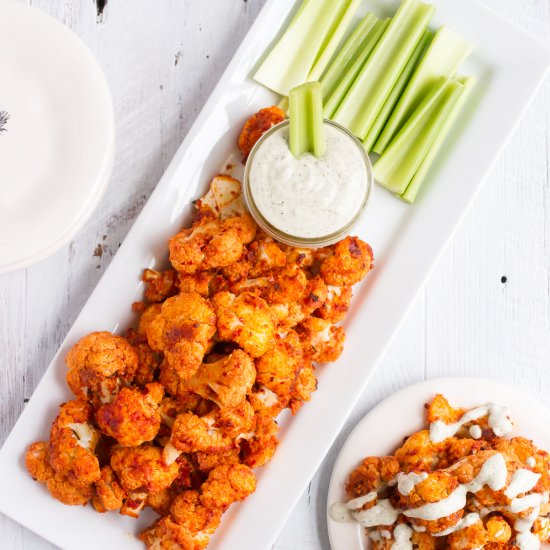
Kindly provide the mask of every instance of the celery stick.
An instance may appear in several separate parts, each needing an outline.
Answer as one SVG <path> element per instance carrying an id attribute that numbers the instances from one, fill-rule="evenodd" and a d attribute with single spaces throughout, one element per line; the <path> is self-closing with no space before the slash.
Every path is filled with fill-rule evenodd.
<path id="1" fill-rule="evenodd" d="M 434 142 L 406 190 L 401 196 L 402 199 L 412 204 L 415 200 L 418 192 L 426 177 L 446 138 L 456 121 L 468 99 L 476 83 L 476 79 L 472 77 L 468 77 L 458 80 L 464 87 L 458 99 L 447 116 Z"/>
<path id="2" fill-rule="evenodd" d="M 318 72 L 324 70 L 323 64 L 328 64 L 337 44 L 337 40 L 341 39 L 350 22 L 350 18 L 357 8 L 361 0 L 303 0 L 302 4 L 281 37 L 264 59 L 253 76 L 256 81 L 278 93 L 286 96 L 292 88 L 308 80 L 311 70 Z"/>
<path id="3" fill-rule="evenodd" d="M 446 118 L 459 97 L 464 86 L 456 81 L 441 77 L 389 146 L 384 153 L 374 165 L 374 174 L 376 181 L 389 190 L 397 194 L 402 194 L 408 186 L 428 153 Z"/>
<path id="4" fill-rule="evenodd" d="M 338 53 L 328 66 L 326 71 L 320 80 L 322 87 L 324 100 L 330 96 L 340 81 L 352 66 L 359 52 L 363 50 L 368 39 L 370 31 L 379 19 L 373 13 L 368 13 L 360 22 Z"/>
<path id="5" fill-rule="evenodd" d="M 433 33 L 426 30 L 394 87 L 367 136 L 363 142 L 363 146 L 369 154 L 376 140 L 382 131 L 400 97 L 403 92 L 430 43 L 433 38 Z"/>
<path id="6" fill-rule="evenodd" d="M 331 94 L 325 101 L 324 113 L 327 118 L 332 118 L 335 113 L 367 61 L 384 33 L 388 27 L 391 21 L 389 18 L 385 20 L 376 22 L 368 34 L 362 48 L 358 53 L 353 63 L 343 76 Z"/>
<path id="7" fill-rule="evenodd" d="M 441 27 L 436 33 L 432 42 L 409 84 L 405 90 L 374 148 L 375 152 L 382 154 L 385 149 L 404 123 L 410 116 L 439 76 L 453 77 L 461 64 L 472 50 L 472 46 L 466 42 L 459 36 L 445 27 Z"/>
<path id="8" fill-rule="evenodd" d="M 308 152 L 312 153 L 317 157 L 324 155 L 326 143 L 324 131 L 324 124 L 321 86 L 319 82 L 309 82 L 292 89 L 289 96 L 290 149 L 294 156 L 298 157 L 302 154 Z"/>
<path id="9" fill-rule="evenodd" d="M 404 0 L 372 54 L 333 117 L 335 121 L 346 127 L 360 139 L 365 139 L 380 111 L 426 29 L 435 11 L 434 7 L 416 0 Z"/>
<path id="10" fill-rule="evenodd" d="M 316 60 L 314 65 L 309 74 L 307 80 L 310 81 L 318 81 L 322 76 L 335 53 L 349 27 L 352 20 L 357 10 L 362 2 L 362 0 L 350 0 L 348 8 L 344 10 L 337 24 L 333 33 L 327 37 Z"/>

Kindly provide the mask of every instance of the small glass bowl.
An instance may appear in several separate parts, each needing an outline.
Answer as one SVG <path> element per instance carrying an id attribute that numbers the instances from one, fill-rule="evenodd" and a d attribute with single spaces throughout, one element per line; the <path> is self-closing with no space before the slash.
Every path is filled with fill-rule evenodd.
<path id="1" fill-rule="evenodd" d="M 305 238 L 285 233 L 270 223 L 262 214 L 256 205 L 250 187 L 250 180 L 249 176 L 255 154 L 263 142 L 267 140 L 270 136 L 281 128 L 289 125 L 288 119 L 269 129 L 254 145 L 248 157 L 245 167 L 243 182 L 243 194 L 246 205 L 257 224 L 269 235 L 278 241 L 288 245 L 300 248 L 319 248 L 333 244 L 345 238 L 356 224 L 362 219 L 368 205 L 374 183 L 373 169 L 368 155 L 359 140 L 343 126 L 325 118 L 324 123 L 333 127 L 346 134 L 356 146 L 361 153 L 365 166 L 365 172 L 367 180 L 365 188 L 365 193 L 360 207 L 354 217 L 339 230 L 321 237 Z"/>

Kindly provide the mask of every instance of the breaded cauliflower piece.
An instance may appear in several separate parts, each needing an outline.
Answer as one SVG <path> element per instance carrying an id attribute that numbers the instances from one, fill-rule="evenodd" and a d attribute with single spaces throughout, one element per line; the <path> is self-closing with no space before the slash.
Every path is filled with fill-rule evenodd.
<path id="1" fill-rule="evenodd" d="M 194 453 L 193 457 L 197 470 L 202 473 L 209 473 L 214 468 L 223 464 L 238 464 L 240 461 L 240 449 L 236 447 L 227 451 L 223 451 L 216 453 L 210 453 L 201 451 Z"/>
<path id="2" fill-rule="evenodd" d="M 283 110 L 276 106 L 272 106 L 260 110 L 255 114 L 248 118 L 244 125 L 238 140 L 238 146 L 242 154 L 242 159 L 244 165 L 252 148 L 262 135 L 273 126 L 285 120 L 286 116 Z"/>
<path id="3" fill-rule="evenodd" d="M 48 442 L 40 441 L 30 445 L 25 458 L 26 468 L 35 480 L 46 485 L 52 496 L 64 504 L 69 505 L 86 505 L 92 496 L 92 490 L 91 485 L 81 486 L 76 486 L 69 482 L 66 476 L 56 473 L 49 461 Z"/>
<path id="4" fill-rule="evenodd" d="M 149 324 L 147 328 L 147 336 L 149 344 L 153 350 L 164 352 L 165 358 L 170 365 L 175 369 L 179 377 L 183 379 L 190 379 L 197 371 L 209 346 L 210 340 L 215 332 L 216 317 L 213 310 L 208 301 L 196 293 L 183 293 L 168 299 L 163 303 L 160 313 Z"/>
<path id="5" fill-rule="evenodd" d="M 328 321 L 315 317 L 309 317 L 296 328 L 303 345 L 305 354 L 310 357 L 312 361 L 320 363 L 335 362 L 342 353 L 345 337 L 345 333 L 342 327 L 333 325 Z"/>
<path id="6" fill-rule="evenodd" d="M 218 508 L 225 511 L 232 503 L 243 500 L 255 491 L 256 485 L 256 479 L 251 469 L 247 466 L 243 464 L 225 464 L 215 468 L 210 471 L 208 478 L 201 487 L 201 493 L 200 500 L 202 505 L 209 509 L 214 509 Z"/>
<path id="7" fill-rule="evenodd" d="M 499 515 L 490 515 L 485 524 L 488 541 L 498 543 L 507 543 L 510 539 L 512 535 L 512 530 L 505 518 Z"/>
<path id="8" fill-rule="evenodd" d="M 218 333 L 221 340 L 237 342 L 250 356 L 255 358 L 263 355 L 273 346 L 276 329 L 276 323 L 273 311 L 265 300 L 253 293 L 245 292 L 238 296 L 228 292 L 219 292 L 211 299 L 216 313 Z"/>
<path id="9" fill-rule="evenodd" d="M 259 277 L 274 269 L 284 267 L 287 261 L 285 252 L 281 249 L 280 245 L 268 237 L 255 241 L 249 244 L 246 256 L 248 262 L 247 277 L 252 278 Z"/>
<path id="10" fill-rule="evenodd" d="M 220 220 L 207 218 L 201 220 L 188 229 L 184 229 L 169 240 L 170 261 L 177 272 L 190 274 L 200 271 L 206 271 L 227 266 L 239 260 L 245 250 L 245 246 L 253 240 L 256 230 L 256 224 L 248 213 Z"/>
<path id="11" fill-rule="evenodd" d="M 321 264 L 320 269 L 320 273 L 324 280 L 328 285 L 341 286 L 351 286 L 361 281 L 372 268 L 373 254 L 371 247 L 366 243 L 355 237 L 347 237 L 333 246 L 333 254 L 325 259 Z"/>
<path id="12" fill-rule="evenodd" d="M 256 379 L 257 383 L 275 393 L 280 403 L 286 406 L 292 397 L 292 392 L 296 382 L 297 377 L 303 361 L 303 355 L 301 342 L 296 332 L 291 330 L 284 336 L 277 335 L 274 347 L 268 351 L 256 361 L 257 374 Z"/>
<path id="13" fill-rule="evenodd" d="M 311 399 L 311 395 L 317 388 L 317 381 L 314 369 L 310 360 L 304 358 L 293 389 L 289 406 L 293 414 L 296 414 L 303 404 Z"/>
<path id="14" fill-rule="evenodd" d="M 167 516 L 158 520 L 149 527 L 140 533 L 138 537 L 146 546 L 148 550 L 197 550 L 194 540 L 188 530 L 184 527 L 179 525 L 172 520 L 171 516 Z"/>
<path id="15" fill-rule="evenodd" d="M 215 271 L 201 271 L 190 274 L 184 273 L 178 273 L 178 285 L 180 292 L 189 293 L 197 293 L 206 298 L 211 297 L 211 284 L 216 275 Z M 235 266 L 239 264 L 231 264 Z"/>
<path id="16" fill-rule="evenodd" d="M 351 286 L 339 286 L 327 285 L 327 298 L 320 308 L 316 309 L 315 316 L 326 320 L 334 324 L 338 323 L 344 319 L 349 309 L 352 296 L 352 290 Z"/>
<path id="17" fill-rule="evenodd" d="M 68 368 L 67 377 L 67 383 L 77 398 L 91 401 L 94 406 L 111 401 L 122 385 L 127 385 L 132 381 L 138 366 L 138 354 L 124 337 L 114 335 L 108 332 L 94 332 L 82 338 L 68 353 L 65 360 Z"/>
<path id="18" fill-rule="evenodd" d="M 222 514 L 222 510 L 217 507 L 211 508 L 204 506 L 201 502 L 200 494 L 196 491 L 186 491 L 177 496 L 173 502 L 171 508 L 171 516 L 175 523 L 187 529 L 196 544 L 196 548 L 205 548 L 208 544 L 210 537 L 220 524 Z"/>
<path id="19" fill-rule="evenodd" d="M 255 412 L 260 414 L 264 414 L 270 417 L 275 417 L 287 406 L 279 399 L 278 395 L 266 387 L 256 385 L 248 395 L 248 399 L 253 407 Z"/>
<path id="20" fill-rule="evenodd" d="M 278 429 L 278 425 L 272 417 L 264 414 L 256 414 L 255 430 L 252 437 L 248 437 L 241 442 L 241 457 L 243 464 L 252 468 L 256 468 L 262 466 L 271 460 L 276 450 L 278 444 L 278 440 L 276 436 Z"/>
<path id="21" fill-rule="evenodd" d="M 477 522 L 450 534 L 447 538 L 447 548 L 450 550 L 472 550 L 482 548 L 489 542 L 486 530 L 481 519 Z"/>
<path id="22" fill-rule="evenodd" d="M 182 453 L 192 453 L 200 451 L 213 453 L 228 451 L 236 446 L 236 441 L 253 430 L 255 421 L 254 409 L 247 401 L 243 401 L 237 408 L 215 409 L 207 415 L 201 417 L 189 412 L 183 413 L 178 415 L 173 425 L 170 441 L 165 447 L 163 453 L 164 460 L 168 465 L 172 462 Z"/>
<path id="23" fill-rule="evenodd" d="M 162 302 L 167 298 L 174 295 L 177 291 L 177 272 L 172 269 L 161 271 L 157 271 L 150 269 L 145 269 L 142 276 L 142 280 L 146 285 L 144 296 L 147 301 L 152 302 Z"/>
<path id="24" fill-rule="evenodd" d="M 446 398 L 438 393 L 427 407 L 426 414 L 427 422 L 432 423 L 437 421 L 441 421 L 447 424 L 457 423 L 465 413 L 467 409 L 456 409 L 451 406 Z"/>
<path id="25" fill-rule="evenodd" d="M 110 466 L 104 466 L 101 470 L 101 478 L 94 483 L 95 493 L 92 500 L 94 508 L 100 513 L 104 513 L 108 511 L 112 511 L 121 509 L 128 494 L 121 485 L 116 475 Z"/>
<path id="26" fill-rule="evenodd" d="M 61 406 L 59 413 L 52 425 L 50 433 L 49 459 L 52 466 L 57 473 L 67 477 L 69 482 L 80 487 L 86 487 L 100 478 L 99 462 L 94 452 L 99 436 L 98 430 L 91 424 L 93 411 L 91 406 L 83 401 L 75 400 L 66 403 Z"/>
<path id="27" fill-rule="evenodd" d="M 166 516 L 170 514 L 170 508 L 174 500 L 179 494 L 173 485 L 168 488 L 156 493 L 148 494 L 146 504 L 155 512 L 160 516 Z"/>
<path id="28" fill-rule="evenodd" d="M 236 407 L 242 403 L 253 386 L 256 376 L 256 369 L 253 361 L 248 354 L 238 348 L 229 355 L 210 363 L 202 363 L 197 372 L 186 384 L 187 390 L 212 401 L 221 407 Z"/>
<path id="29" fill-rule="evenodd" d="M 136 351 L 138 355 L 138 366 L 133 381 L 134 385 L 143 386 L 154 381 L 156 377 L 160 364 L 163 358 L 162 353 L 153 351 L 150 347 L 147 341 L 146 335 L 138 332 L 133 329 L 127 329 L 125 336 Z"/>
<path id="30" fill-rule="evenodd" d="M 389 483 L 394 480 L 400 470 L 400 466 L 396 457 L 392 456 L 384 457 L 367 457 L 363 461 L 357 468 L 352 471 L 346 483 L 346 492 L 349 498 L 353 499 L 384 488 Z"/>
<path id="31" fill-rule="evenodd" d="M 136 388 L 122 388 L 113 402 L 102 406 L 95 415 L 99 427 L 103 433 L 117 440 L 119 444 L 127 447 L 138 446 L 145 442 L 152 441 L 156 436 L 160 428 L 161 420 L 159 406 L 164 394 L 164 387 L 159 383 L 154 382 L 146 385 L 144 389 Z"/>
<path id="32" fill-rule="evenodd" d="M 111 467 L 117 475 L 124 489 L 130 493 L 137 491 L 152 493 L 158 492 L 169 487 L 178 476 L 179 468 L 176 462 L 166 466 L 162 458 L 162 449 L 154 446 L 142 446 L 138 447 L 115 447 L 111 456 Z"/>

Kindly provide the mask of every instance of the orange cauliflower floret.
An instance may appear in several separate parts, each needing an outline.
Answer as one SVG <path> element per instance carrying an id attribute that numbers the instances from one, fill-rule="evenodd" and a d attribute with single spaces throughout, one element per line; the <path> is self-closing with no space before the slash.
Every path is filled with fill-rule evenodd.
<path id="1" fill-rule="evenodd" d="M 153 440 L 160 428 L 161 420 L 158 408 L 164 394 L 164 387 L 158 383 L 146 384 L 145 389 L 133 388 L 122 388 L 113 402 L 102 406 L 98 411 L 96 417 L 99 428 L 107 435 L 116 439 L 121 446 L 138 446 L 145 442 Z"/>
<path id="2" fill-rule="evenodd" d="M 211 284 L 215 276 L 215 272 L 207 271 L 203 271 L 190 274 L 184 273 L 179 273 L 178 278 L 178 285 L 180 292 L 191 293 L 197 293 L 206 298 L 211 295 Z"/>
<path id="3" fill-rule="evenodd" d="M 174 367 L 178 375 L 183 379 L 191 378 L 199 367 L 208 348 L 210 340 L 214 334 L 216 317 L 208 301 L 196 293 L 182 293 L 174 297 L 167 299 L 163 304 L 160 312 L 150 323 L 147 328 L 147 337 L 152 350 L 163 351 L 169 364 Z"/>
<path id="4" fill-rule="evenodd" d="M 237 342 L 244 350 L 253 357 L 260 357 L 273 346 L 276 328 L 276 324 L 273 312 L 267 302 L 253 293 L 245 292 L 237 297 L 229 292 L 220 292 L 211 299 L 216 312 L 218 332 L 220 339 Z"/>
<path id="5" fill-rule="evenodd" d="M 104 466 L 101 470 L 101 478 L 94 483 L 95 493 L 93 500 L 93 504 L 96 511 L 102 513 L 121 509 L 127 496 L 126 492 L 121 485 L 116 475 L 110 466 Z"/>
<path id="6" fill-rule="evenodd" d="M 176 497 L 171 506 L 171 517 L 177 524 L 187 529 L 196 544 L 196 548 L 205 548 L 209 542 L 210 536 L 220 524 L 222 512 L 218 507 L 210 508 L 205 506 L 201 503 L 200 494 L 196 491 L 185 491 Z"/>
<path id="7" fill-rule="evenodd" d="M 219 508 L 223 510 L 227 509 L 232 503 L 243 500 L 249 495 L 255 491 L 256 485 L 256 481 L 252 470 L 247 466 L 243 464 L 224 464 L 213 469 L 209 474 L 208 478 L 201 487 L 201 494 L 200 499 L 203 506 L 210 509 Z"/>
<path id="8" fill-rule="evenodd" d="M 290 400 L 299 370 L 302 364 L 302 348 L 300 340 L 296 332 L 291 330 L 283 337 L 276 337 L 275 346 L 256 361 L 257 373 L 256 382 L 276 394 L 279 402 L 286 406 Z"/>
<path id="9" fill-rule="evenodd" d="M 200 451 L 194 453 L 193 457 L 197 470 L 202 473 L 208 473 L 214 468 L 222 464 L 236 464 L 240 462 L 240 449 L 236 447 L 227 451 L 223 451 L 215 453 L 212 453 Z"/>
<path id="10" fill-rule="evenodd" d="M 142 276 L 142 280 L 146 285 L 144 296 L 148 302 L 160 302 L 173 295 L 177 292 L 177 288 L 176 284 L 177 278 L 177 273 L 175 270 L 171 269 L 159 272 L 151 269 L 145 269 Z"/>
<path id="11" fill-rule="evenodd" d="M 76 344 L 72 348 L 66 357 L 66 363 L 68 368 L 67 381 L 70 388 L 78 399 L 91 400 L 94 405 L 109 402 L 114 396 L 122 385 L 126 385 L 132 381 L 138 366 L 138 356 L 136 352 L 126 339 L 107 332 L 94 332 L 84 337 Z"/>
<path id="12" fill-rule="evenodd" d="M 362 280 L 371 269 L 373 260 L 373 253 L 370 246 L 356 237 L 347 237 L 333 246 L 333 253 L 321 263 L 320 274 L 328 285 L 342 286 L 347 285 L 353 285 Z"/>
<path id="13" fill-rule="evenodd" d="M 175 523 L 169 515 L 158 520 L 149 527 L 140 533 L 138 537 L 146 546 L 148 550 L 197 550 L 195 543 L 190 533 L 186 528 Z"/>
<path id="14" fill-rule="evenodd" d="M 216 409 L 206 415 L 201 417 L 189 412 L 178 415 L 173 425 L 170 441 L 165 447 L 163 454 L 165 462 L 169 464 L 175 460 L 180 453 L 190 453 L 199 451 L 212 452 L 220 452 L 229 450 L 235 446 L 236 440 L 244 434 L 248 434 L 253 429 L 255 420 L 253 407 L 245 400 L 240 406 L 234 409 Z"/>
<path id="15" fill-rule="evenodd" d="M 115 447 L 111 456 L 111 467 L 117 475 L 124 489 L 129 492 L 138 491 L 149 493 L 159 492 L 171 485 L 177 477 L 179 472 L 178 464 L 165 465 L 162 459 L 162 449 L 154 446 L 142 446 L 138 447 Z"/>
<path id="16" fill-rule="evenodd" d="M 203 363 L 193 378 L 187 382 L 186 387 L 190 391 L 214 402 L 221 407 L 236 407 L 243 401 L 253 385 L 256 377 L 256 371 L 254 363 L 248 354 L 238 349 L 229 355 L 211 363 Z"/>
<path id="17" fill-rule="evenodd" d="M 343 351 L 345 333 L 342 327 L 332 325 L 329 321 L 315 317 L 309 317 L 296 328 L 304 347 L 304 352 L 314 361 L 320 363 L 324 363 L 336 361 Z"/>
<path id="18" fill-rule="evenodd" d="M 204 218 L 188 229 L 184 229 L 169 240 L 170 261 L 178 272 L 190 274 L 199 271 L 204 271 L 227 266 L 239 260 L 244 250 L 244 246 L 253 240 L 256 230 L 256 226 L 249 214 L 245 214 L 227 218 L 223 220 Z"/>
<path id="19" fill-rule="evenodd" d="M 26 468 L 34 479 L 46 485 L 52 496 L 64 504 L 69 505 L 86 505 L 92 496 L 92 490 L 91 485 L 81 486 L 77 486 L 69 482 L 66 476 L 56 473 L 49 461 L 48 442 L 36 442 L 31 445 L 28 450 L 25 458 Z"/>
<path id="20" fill-rule="evenodd" d="M 159 492 L 147 495 L 147 499 L 146 504 L 155 512 L 161 516 L 169 516 L 171 504 L 179 493 L 173 486 L 170 487 Z"/>
<path id="21" fill-rule="evenodd" d="M 286 116 L 283 110 L 276 106 L 272 106 L 260 110 L 255 114 L 247 119 L 244 125 L 238 140 L 238 146 L 242 154 L 243 164 L 248 157 L 252 148 L 262 135 L 273 126 L 285 120 Z"/>
<path id="22" fill-rule="evenodd" d="M 252 437 L 248 437 L 241 442 L 241 452 L 242 462 L 246 465 L 252 468 L 257 468 L 267 463 L 274 455 L 278 442 L 276 435 L 278 428 L 277 424 L 274 419 L 270 416 L 259 413 L 256 417 L 256 425 Z"/>
<path id="23" fill-rule="evenodd" d="M 69 482 L 80 487 L 85 487 L 98 480 L 100 476 L 99 462 L 94 453 L 99 437 L 99 432 L 91 425 L 92 415 L 92 407 L 84 401 L 75 400 L 62 405 L 59 413 L 52 425 L 50 436 L 49 456 L 51 465 L 57 473 L 66 476 Z"/>
<path id="24" fill-rule="evenodd" d="M 311 399 L 311 395 L 317 388 L 317 381 L 314 369 L 310 360 L 304 360 L 301 368 L 298 373 L 297 379 L 292 392 L 290 404 L 290 408 L 293 414 L 296 414 L 297 412 L 303 404 Z"/>
<path id="25" fill-rule="evenodd" d="M 138 355 L 138 366 L 133 381 L 134 385 L 143 386 L 154 381 L 160 364 L 162 360 L 162 354 L 151 349 L 147 341 L 146 335 L 138 332 L 133 329 L 126 330 L 125 336 L 136 351 Z"/>
<path id="26" fill-rule="evenodd" d="M 346 483 L 346 492 L 349 498 L 352 499 L 365 495 L 373 491 L 377 491 L 388 483 L 395 479 L 399 470 L 399 461 L 393 456 L 388 456 L 384 457 L 367 457 L 362 462 L 350 475 Z"/>
<path id="27" fill-rule="evenodd" d="M 327 298 L 320 308 L 315 312 L 315 316 L 327 320 L 334 324 L 343 320 L 350 306 L 352 295 L 352 290 L 351 286 L 339 286 L 327 285 Z"/>

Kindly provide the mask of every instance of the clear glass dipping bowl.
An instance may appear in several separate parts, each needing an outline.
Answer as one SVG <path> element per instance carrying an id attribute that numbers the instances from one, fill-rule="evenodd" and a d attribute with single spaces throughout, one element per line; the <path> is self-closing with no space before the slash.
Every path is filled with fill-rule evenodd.
<path id="1" fill-rule="evenodd" d="M 269 129 L 256 143 L 249 154 L 245 167 L 243 182 L 243 196 L 248 209 L 258 225 L 269 235 L 278 241 L 288 245 L 303 248 L 319 248 L 333 244 L 346 237 L 357 223 L 363 218 L 371 196 L 374 180 L 372 165 L 369 158 L 360 141 L 344 127 L 330 120 L 325 119 L 324 123 L 331 126 L 344 133 L 358 149 L 364 162 L 366 179 L 365 192 L 360 207 L 352 219 L 347 222 L 342 228 L 329 234 L 313 238 L 305 238 L 285 233 L 270 223 L 263 215 L 255 203 L 250 186 L 250 172 L 255 155 L 262 143 L 269 139 L 271 135 L 283 127 L 289 125 L 288 119 Z"/>

